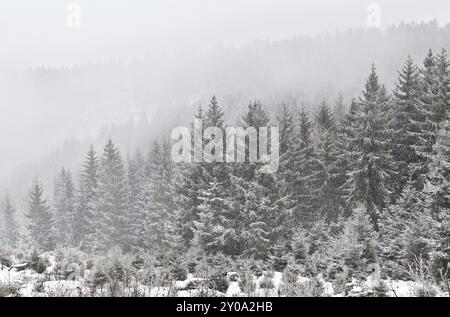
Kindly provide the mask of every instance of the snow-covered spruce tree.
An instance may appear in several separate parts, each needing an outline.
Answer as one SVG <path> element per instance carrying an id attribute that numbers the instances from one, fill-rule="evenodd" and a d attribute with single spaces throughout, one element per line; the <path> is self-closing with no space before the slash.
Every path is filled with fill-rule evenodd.
<path id="1" fill-rule="evenodd" d="M 433 130 L 433 126 L 429 119 L 429 114 L 423 101 L 423 92 L 421 83 L 419 70 L 409 56 L 405 65 L 399 75 L 397 87 L 394 92 L 395 100 L 395 112 L 393 116 L 392 125 L 394 141 L 393 148 L 393 157 L 396 163 L 398 171 L 397 183 L 395 187 L 397 196 L 406 182 L 411 177 L 418 189 L 422 188 L 425 181 L 425 177 L 427 170 L 427 158 L 426 153 L 429 153 L 434 139 Z"/>
<path id="2" fill-rule="evenodd" d="M 353 209 L 351 217 L 345 221 L 342 234 L 334 239 L 331 243 L 330 252 L 331 258 L 329 272 L 332 276 L 336 267 L 345 268 L 353 276 L 359 278 L 365 278 L 367 274 L 367 268 L 369 264 L 377 262 L 376 248 L 377 234 L 373 226 L 371 218 L 366 210 L 365 206 L 361 205 Z"/>
<path id="3" fill-rule="evenodd" d="M 425 197 L 421 192 L 415 188 L 414 182 L 410 180 L 405 186 L 403 191 L 396 203 L 391 205 L 383 211 L 380 221 L 380 231 L 379 250 L 382 263 L 383 272 L 392 278 L 407 278 L 406 268 L 413 263 L 416 259 L 420 257 L 424 260 L 429 260 L 433 248 L 435 244 L 436 223 L 433 219 Z"/>
<path id="4" fill-rule="evenodd" d="M 53 226 L 54 222 L 50 208 L 47 201 L 43 196 L 43 189 L 41 184 L 37 178 L 33 182 L 31 189 L 28 196 L 28 211 L 27 215 L 29 222 L 27 226 L 28 232 L 34 247 L 44 250 L 50 250 L 54 247 Z"/>
<path id="5" fill-rule="evenodd" d="M 436 58 L 430 48 L 423 62 L 423 67 L 421 70 L 421 84 L 423 92 L 422 93 L 421 99 L 427 112 L 428 120 L 433 123 L 433 128 L 435 128 L 439 123 L 441 115 L 441 107 L 439 98 L 438 93 L 439 87 L 437 73 Z"/>
<path id="6" fill-rule="evenodd" d="M 74 239 L 73 239 L 75 231 L 74 225 L 76 220 L 75 213 L 75 192 L 71 174 L 69 170 L 62 168 L 58 174 L 55 181 L 53 200 L 54 218 L 55 224 L 54 228 L 55 244 L 58 246 L 69 246 L 73 245 Z"/>
<path id="7" fill-rule="evenodd" d="M 433 251 L 433 270 L 435 275 L 439 277 L 440 273 L 445 273 L 450 259 L 449 251 L 450 249 L 450 197 L 450 122 L 447 120 L 441 124 L 442 128 L 438 131 L 435 145 L 433 151 L 427 179 L 427 183 L 424 190 L 426 196 L 429 197 L 429 207 L 434 218 L 438 222 L 437 239 L 438 239 L 436 248 Z"/>
<path id="8" fill-rule="evenodd" d="M 226 216 L 223 238 L 224 244 L 224 253 L 230 255 L 239 255 L 243 254 L 247 257 L 251 257 L 262 260 L 267 260 L 273 255 L 277 257 L 282 256 L 282 254 L 274 254 L 274 248 L 280 244 L 283 232 L 283 227 L 286 223 L 283 218 L 285 215 L 285 207 L 282 201 L 278 200 L 277 190 L 263 185 L 260 177 L 265 177 L 264 182 L 267 182 L 267 175 L 262 176 L 257 168 L 256 171 L 255 179 L 249 180 L 237 176 L 231 175 L 230 201 Z"/>
<path id="9" fill-rule="evenodd" d="M 229 225 L 227 217 L 228 189 L 230 185 L 229 175 L 231 169 L 229 165 L 225 163 L 225 157 L 223 156 L 216 161 L 201 164 L 202 174 L 205 182 L 201 191 L 199 191 L 199 197 L 202 203 L 198 206 L 199 214 L 199 219 L 194 222 L 194 228 L 196 239 L 196 245 L 203 251 L 210 254 L 215 254 L 219 252 L 227 253 L 224 242 L 223 236 L 226 226 Z M 204 118 L 204 128 L 215 127 L 220 129 L 225 137 L 224 114 L 215 97 L 213 97 Z M 218 149 L 214 147 L 209 154 L 213 157 Z M 206 145 L 215 139 L 217 136 L 205 140 Z M 221 152 L 225 147 L 226 139 L 223 137 Z M 220 142 L 215 144 L 220 147 Z"/>
<path id="10" fill-rule="evenodd" d="M 281 158 L 282 161 L 284 155 L 292 145 L 293 143 L 295 125 L 294 124 L 294 117 L 291 110 L 287 104 L 283 104 L 278 110 L 277 121 L 279 129 L 280 141 L 280 145 L 279 149 Z"/>
<path id="11" fill-rule="evenodd" d="M 318 160 L 324 171 L 324 182 L 319 195 L 318 199 L 321 203 L 319 207 L 318 213 L 329 221 L 337 221 L 339 214 L 344 211 L 345 203 L 344 195 L 342 188 L 346 180 L 347 164 L 345 156 L 345 145 L 339 137 L 337 128 L 333 114 L 326 103 L 322 103 L 319 113 L 316 117 L 316 122 L 315 141 Z"/>
<path id="12" fill-rule="evenodd" d="M 76 202 L 75 232 L 74 239 L 76 245 L 80 245 L 81 249 L 90 252 L 98 249 L 96 245 L 97 230 L 101 230 L 101 218 L 98 213 L 99 196 L 98 195 L 99 169 L 99 160 L 92 144 L 86 155 L 82 168 Z"/>
<path id="13" fill-rule="evenodd" d="M 146 213 L 145 213 L 149 198 L 148 195 L 148 185 L 145 164 L 145 159 L 141 152 L 138 150 L 133 157 L 128 158 L 127 178 L 128 180 L 128 205 L 129 207 L 128 214 L 130 230 L 130 245 L 133 247 L 143 247 L 144 243 L 146 227 Z"/>
<path id="14" fill-rule="evenodd" d="M 248 128 L 252 128 L 256 129 L 257 149 L 260 149 L 259 138 L 259 129 L 262 127 L 267 127 L 270 122 L 270 115 L 263 107 L 260 101 L 254 101 L 249 104 L 246 113 L 242 115 L 240 124 L 242 128 L 246 129 Z M 249 157 L 249 139 L 250 138 L 246 137 L 245 142 L 245 163 L 240 163 L 236 164 L 233 172 L 236 176 L 241 177 L 245 179 L 250 181 L 254 179 L 258 166 L 257 162 L 250 162 Z M 259 155 L 257 159 L 260 159 Z"/>
<path id="15" fill-rule="evenodd" d="M 428 194 L 431 199 L 431 207 L 435 215 L 437 215 L 443 212 L 447 212 L 450 208 L 450 120 L 443 121 L 442 127 L 438 132 L 436 138 L 436 143 L 433 148 L 433 151 L 431 155 L 431 161 L 429 167 L 429 173 L 427 179 L 427 184 L 425 192 Z"/>
<path id="16" fill-rule="evenodd" d="M 448 119 L 448 115 L 450 111 L 450 64 L 448 60 L 447 53 L 444 48 L 436 57 L 437 94 L 438 99 L 434 107 L 435 121 L 440 123 Z"/>
<path id="17" fill-rule="evenodd" d="M 16 211 L 11 201 L 10 196 L 6 194 L 2 203 L 0 213 L 0 217 L 4 220 L 3 227 L 3 231 L 1 237 L 3 242 L 6 246 L 15 247 L 19 241 L 20 236 L 19 235 L 19 227 L 15 218 Z"/>
<path id="18" fill-rule="evenodd" d="M 194 239 L 194 221 L 199 220 L 199 207 L 202 202 L 200 198 L 200 193 L 205 189 L 207 184 L 211 181 L 211 177 L 203 167 L 203 162 L 193 162 L 185 164 L 179 164 L 179 170 L 181 171 L 182 177 L 181 183 L 175 188 L 180 197 L 180 201 L 181 211 L 180 215 L 181 233 L 183 244 L 186 248 L 191 247 Z M 196 131 L 199 135 L 203 136 L 203 130 L 205 123 L 205 116 L 202 108 L 200 106 L 195 116 L 196 119 L 201 120 L 202 124 L 202 131 Z M 192 123 L 192 130 L 194 129 L 194 125 Z"/>
<path id="19" fill-rule="evenodd" d="M 128 249 L 130 241 L 129 228 L 130 228 L 127 202 L 127 183 L 123 164 L 121 156 L 118 150 L 110 139 L 105 146 L 100 165 L 98 190 L 99 196 L 99 201 L 97 213 L 99 217 L 98 222 L 99 227 L 96 231 L 96 243 L 102 252 L 113 246 L 117 246 Z"/>
<path id="20" fill-rule="evenodd" d="M 287 182 L 287 177 L 290 171 L 288 166 L 290 151 L 293 146 L 295 138 L 295 119 L 291 109 L 287 104 L 283 104 L 278 111 L 277 119 L 280 135 L 280 164 L 278 172 L 275 176 L 276 190 L 275 196 L 280 210 L 280 215 L 276 221 L 279 231 L 271 248 L 270 262 L 275 270 L 283 270 L 290 260 L 292 252 L 292 245 L 291 241 L 296 229 L 294 225 L 292 210 L 294 204 L 290 202 L 290 188 Z"/>
<path id="21" fill-rule="evenodd" d="M 286 170 L 284 173 L 285 180 L 289 193 L 289 205 L 292 210 L 296 224 L 301 224 L 305 226 L 312 224 L 317 217 L 317 213 L 319 202 L 317 198 L 320 194 L 324 181 L 325 175 L 324 170 L 317 158 L 311 135 L 312 131 L 311 124 L 303 107 L 300 113 L 300 121 L 298 129 L 296 133 L 293 146 L 288 151 L 286 155 Z"/>
<path id="22" fill-rule="evenodd" d="M 245 254 L 245 256 L 261 259 L 268 259 L 272 251 L 272 247 L 277 244 L 281 234 L 280 224 L 285 213 L 285 207 L 280 196 L 280 189 L 273 174 L 265 174 L 261 172 L 261 162 L 248 162 L 248 151 L 246 151 L 246 163 L 236 163 L 230 175 L 229 195 L 228 210 L 225 221 L 225 229 L 223 237 L 225 253 L 233 255 Z M 248 110 L 242 117 L 241 127 L 245 128 L 254 127 L 258 133 L 260 127 L 267 127 L 270 121 L 269 115 L 258 101 L 249 104 Z M 249 146 L 247 138 L 246 143 L 246 150 Z"/>
<path id="23" fill-rule="evenodd" d="M 204 179 L 210 181 L 206 183 L 204 189 L 207 189 L 213 180 L 220 183 L 219 186 L 224 189 L 228 187 L 229 182 L 230 166 L 226 162 L 225 156 L 226 136 L 225 138 L 226 133 L 223 108 L 218 105 L 216 97 L 213 97 L 209 105 L 204 118 L 204 129 L 212 127 L 218 128 L 222 131 L 223 137 L 221 145 L 220 142 L 214 143 L 216 147 L 210 148 L 210 155 L 214 158 L 214 162 L 205 162 L 201 165 L 204 170 L 206 170 L 203 174 L 208 178 Z M 224 155 L 216 159 L 215 156 L 217 150 L 222 151 Z M 215 135 L 205 140 L 205 144 L 215 140 L 216 136 Z M 223 146 L 221 149 L 217 149 L 216 146 Z"/>
<path id="24" fill-rule="evenodd" d="M 288 198 L 288 194 L 282 181 L 282 172 L 272 174 L 261 173 L 261 167 L 262 163 L 259 161 L 255 163 L 246 163 L 251 171 L 250 178 L 242 177 L 247 183 L 249 189 L 246 208 L 259 205 L 260 211 L 255 215 L 250 212 L 247 217 L 250 238 L 247 242 L 257 247 L 254 248 L 246 247 L 251 250 L 250 254 L 259 258 L 265 259 L 270 258 L 272 263 L 277 266 L 285 266 L 284 252 L 280 253 L 282 245 L 285 245 L 290 235 L 288 223 L 288 219 L 292 219 L 290 215 Z M 265 111 L 260 103 L 256 102 L 249 105 L 248 111 L 242 118 L 242 125 L 244 128 L 253 127 L 259 131 L 259 128 L 268 126 L 271 120 L 269 113 Z M 292 118 L 287 111 L 284 116 L 285 122 L 284 132 L 286 135 L 285 141 L 289 143 L 293 141 L 294 133 L 292 123 Z M 263 251 L 267 246 L 267 239 L 269 242 L 269 247 L 267 251 Z M 258 144 L 258 148 L 266 145 Z"/>
<path id="25" fill-rule="evenodd" d="M 204 192 L 200 193 L 200 199 L 202 202 L 199 206 L 199 220 L 194 221 L 195 245 L 207 254 L 216 254 L 220 252 L 228 253 L 228 251 L 225 247 L 224 235 L 226 230 L 226 227 L 230 225 L 228 212 L 230 209 L 226 195 L 227 189 L 223 187 L 223 182 L 215 178 L 208 185 Z"/>
<path id="26" fill-rule="evenodd" d="M 346 198 L 351 190 L 351 184 L 349 174 L 351 171 L 356 169 L 355 153 L 357 153 L 357 145 L 353 141 L 356 137 L 356 132 L 354 128 L 356 125 L 360 105 L 356 99 L 352 99 L 348 112 L 345 115 L 342 122 L 336 126 L 335 148 L 336 154 L 333 168 L 329 170 L 336 179 L 335 180 L 338 190 L 342 193 L 340 198 L 345 201 L 342 212 L 342 214 L 348 216 L 351 210 L 346 202 Z"/>
<path id="27" fill-rule="evenodd" d="M 334 116 L 332 111 L 326 101 L 322 101 L 320 105 L 317 113 L 315 117 L 316 127 L 318 131 L 317 133 L 319 134 L 324 131 L 333 131 L 335 128 L 336 124 Z"/>
<path id="28" fill-rule="evenodd" d="M 344 98 L 342 94 L 343 93 L 339 93 L 337 98 L 334 104 L 333 109 L 333 113 L 336 123 L 338 126 L 343 123 L 345 116 L 346 112 L 346 108 L 344 102 Z"/>
<path id="29" fill-rule="evenodd" d="M 159 255 L 168 257 L 174 254 L 180 246 L 179 231 L 178 225 L 180 220 L 178 209 L 174 196 L 175 190 L 173 182 L 174 173 L 173 166 L 170 155 L 170 146 L 165 138 L 161 145 L 157 142 L 154 143 L 149 159 L 149 173 L 150 180 L 149 187 L 147 211 L 148 218 L 147 229 L 147 239 L 144 243 L 155 251 Z"/>
<path id="30" fill-rule="evenodd" d="M 211 127 L 216 127 L 223 128 L 224 126 L 224 115 L 222 107 L 219 106 L 217 99 L 215 96 L 213 96 L 208 107 L 208 109 L 205 115 L 204 127 L 206 128 Z"/>
<path id="31" fill-rule="evenodd" d="M 307 274 L 314 275 L 320 274 L 325 272 L 330 261 L 329 252 L 330 244 L 332 240 L 332 236 L 338 234 L 339 230 L 335 232 L 331 230 L 335 228 L 335 223 L 331 224 L 324 218 L 319 218 L 311 227 L 307 232 L 306 235 L 308 243 L 308 252 L 306 266 Z"/>
<path id="32" fill-rule="evenodd" d="M 355 119 L 352 125 L 352 135 L 349 136 L 351 151 L 351 156 L 354 162 L 352 169 L 349 173 L 348 187 L 349 191 L 347 200 L 350 205 L 356 206 L 363 203 L 374 224 L 376 226 L 380 211 L 385 207 L 385 203 L 389 197 L 388 183 L 393 173 L 393 166 L 390 152 L 389 129 L 387 129 L 389 117 L 386 112 L 387 106 L 383 103 L 387 102 L 385 91 L 379 83 L 375 68 L 373 65 L 372 70 L 366 82 L 362 97 L 357 101 L 358 105 Z"/>

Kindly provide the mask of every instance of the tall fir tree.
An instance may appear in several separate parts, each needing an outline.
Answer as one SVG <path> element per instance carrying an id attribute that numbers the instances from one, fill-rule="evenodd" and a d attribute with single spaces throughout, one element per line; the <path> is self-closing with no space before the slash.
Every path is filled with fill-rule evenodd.
<path id="1" fill-rule="evenodd" d="M 198 199 L 202 202 L 198 206 L 198 220 L 194 222 L 194 228 L 196 239 L 196 244 L 202 250 L 208 253 L 226 252 L 223 237 L 224 231 L 227 226 L 226 204 L 229 185 L 229 180 L 230 168 L 225 162 L 225 157 L 223 157 L 217 162 L 205 162 L 199 166 L 202 170 L 202 175 L 206 176 L 204 180 L 203 188 L 198 192 Z M 204 118 L 205 125 L 205 129 L 212 127 L 219 128 L 224 136 L 225 132 L 224 114 L 215 97 L 213 97 Z M 222 144 L 221 152 L 225 149 L 226 140 L 224 137 L 221 142 L 214 144 Z M 207 144 L 213 140 L 206 140 Z M 214 151 L 218 150 L 214 147 Z"/>
<path id="2" fill-rule="evenodd" d="M 179 170 L 180 168 L 182 175 L 180 184 L 175 188 L 180 197 L 180 205 L 184 207 L 180 210 L 181 234 L 183 245 L 187 248 L 191 247 L 194 240 L 194 221 L 198 221 L 200 212 L 199 207 L 202 202 L 200 198 L 200 194 L 211 180 L 210 176 L 204 168 L 203 162 L 193 162 L 186 164 L 180 164 Z M 203 134 L 205 123 L 205 117 L 203 109 L 200 106 L 194 117 L 202 123 L 202 131 L 196 131 L 199 135 L 203 136 Z M 192 123 L 192 134 L 193 136 L 195 126 Z M 192 137 L 192 147 L 194 147 L 194 140 Z"/>
<path id="3" fill-rule="evenodd" d="M 337 221 L 340 215 L 345 213 L 346 206 L 343 188 L 347 180 L 347 159 L 345 149 L 345 145 L 340 138 L 338 132 L 331 130 L 324 130 L 317 141 L 316 149 L 318 160 L 324 172 L 324 182 L 319 194 L 318 199 L 321 203 L 319 207 L 319 214 L 327 219 L 327 221 Z"/>
<path id="4" fill-rule="evenodd" d="M 392 121 L 393 134 L 395 142 L 393 146 L 393 156 L 398 169 L 398 181 L 396 185 L 396 194 L 398 194 L 407 180 L 411 177 L 418 189 L 422 188 L 424 183 L 427 170 L 427 159 L 424 153 L 429 152 L 433 142 L 433 126 L 427 119 L 429 116 L 426 107 L 423 102 L 423 92 L 420 80 L 420 74 L 418 68 L 409 56 L 405 65 L 399 74 L 399 78 L 396 90 L 394 91 L 395 103 L 395 110 L 394 117 Z"/>
<path id="5" fill-rule="evenodd" d="M 150 184 L 149 191 L 148 218 L 148 223 L 147 230 L 149 238 L 147 244 L 152 246 L 159 255 L 171 256 L 181 247 L 180 230 L 180 212 L 174 197 L 175 190 L 174 181 L 174 170 L 170 155 L 170 145 L 165 138 L 161 145 L 157 142 L 154 143 L 149 160 Z"/>
<path id="6" fill-rule="evenodd" d="M 74 234 L 76 229 L 74 226 L 76 218 L 75 215 L 75 198 L 74 185 L 70 171 L 63 168 L 58 174 L 55 182 L 53 203 L 55 226 L 55 235 L 57 246 L 69 246 L 73 245 L 74 239 Z"/>
<path id="7" fill-rule="evenodd" d="M 43 189 L 41 184 L 37 178 L 33 182 L 31 189 L 28 196 L 28 212 L 27 216 L 29 221 L 27 228 L 32 242 L 35 247 L 45 250 L 51 250 L 54 245 L 53 227 L 54 223 L 51 211 L 47 201 L 43 195 Z"/>
<path id="8" fill-rule="evenodd" d="M 363 204 L 376 227 L 377 220 L 381 211 L 384 207 L 389 198 L 390 193 L 388 188 L 389 180 L 393 176 L 394 168 L 391 157 L 390 151 L 389 132 L 386 128 L 389 118 L 385 111 L 387 108 L 384 104 L 387 99 L 379 82 L 375 67 L 373 65 L 371 72 L 366 82 L 362 97 L 358 101 L 358 106 L 355 120 L 352 125 L 352 131 L 353 135 L 349 136 L 351 144 L 351 155 L 355 162 L 349 174 L 349 191 L 347 199 L 349 203 L 354 205 Z"/>
<path id="9" fill-rule="evenodd" d="M 379 248 L 383 271 L 389 276 L 393 278 L 408 278 L 407 271 L 408 265 L 412 265 L 416 259 L 420 257 L 424 260 L 429 260 L 431 256 L 431 252 L 435 244 L 435 234 L 436 224 L 427 205 L 427 200 L 421 191 L 417 190 L 413 181 L 409 180 L 405 186 L 400 197 L 395 204 L 391 205 L 383 211 L 380 221 L 380 240 Z"/>
<path id="10" fill-rule="evenodd" d="M 346 111 L 346 107 L 344 103 L 344 97 L 342 93 L 339 93 L 337 98 L 334 104 L 333 111 L 334 117 L 336 121 L 336 124 L 339 125 L 343 123 L 345 116 Z"/>
<path id="11" fill-rule="evenodd" d="M 8 194 L 6 194 L 2 203 L 1 208 L 0 215 L 4 220 L 2 239 L 5 245 L 12 247 L 16 247 L 19 241 L 20 236 L 19 233 L 19 227 L 16 220 L 15 215 L 16 215 L 16 211 Z"/>
<path id="12" fill-rule="evenodd" d="M 427 53 L 423 63 L 423 67 L 421 70 L 421 85 L 423 90 L 422 95 L 422 101 L 427 114 L 427 118 L 434 125 L 433 128 L 435 128 L 440 120 L 439 107 L 440 101 L 439 103 L 438 91 L 439 87 L 437 73 L 436 58 L 433 53 L 431 48 Z"/>
<path id="13" fill-rule="evenodd" d="M 312 132 L 312 126 L 303 107 L 300 113 L 300 120 L 298 129 L 294 140 L 294 144 L 287 155 L 285 178 L 290 195 L 289 199 L 296 224 L 300 224 L 307 226 L 313 223 L 317 219 L 318 203 L 318 198 L 325 180 L 325 172 L 318 159 L 311 136 Z"/>
<path id="14" fill-rule="evenodd" d="M 320 105 L 317 113 L 315 118 L 316 124 L 317 130 L 318 128 L 318 133 L 320 133 L 324 131 L 331 131 L 335 129 L 336 122 L 335 121 L 334 115 L 331 109 L 327 103 L 326 101 L 322 101 Z"/>
<path id="15" fill-rule="evenodd" d="M 102 220 L 98 213 L 99 196 L 98 195 L 99 171 L 99 160 L 92 144 L 86 155 L 81 172 L 79 187 L 77 194 L 76 214 L 74 236 L 75 244 L 80 246 L 84 251 L 92 251 L 98 249 L 96 245 L 96 231 L 101 229 L 101 222 Z"/>
<path id="16" fill-rule="evenodd" d="M 121 156 L 118 150 L 110 139 L 105 146 L 100 165 L 98 190 L 99 194 L 98 214 L 100 218 L 99 223 L 100 227 L 97 231 L 97 240 L 101 250 L 106 250 L 113 246 L 117 246 L 128 249 L 130 245 L 130 225 L 127 201 L 127 183 L 123 164 Z"/>
<path id="17" fill-rule="evenodd" d="M 363 205 L 355 207 L 350 218 L 345 221 L 341 235 L 338 235 L 331 243 L 330 253 L 332 259 L 330 264 L 338 263 L 339 267 L 346 269 L 351 273 L 352 277 L 363 278 L 367 277 L 367 268 L 369 264 L 377 263 L 378 259 L 376 250 L 377 234 L 373 226 L 370 216 Z"/>
<path id="18" fill-rule="evenodd" d="M 287 104 L 283 104 L 278 111 L 277 120 L 279 129 L 280 139 L 280 156 L 283 158 L 284 155 L 292 145 L 294 136 L 294 129 L 295 127 L 294 122 L 294 118 L 291 110 Z"/>
<path id="19" fill-rule="evenodd" d="M 441 273 L 447 272 L 448 277 L 447 267 L 450 262 L 450 180 L 450 122 L 447 120 L 441 124 L 442 128 L 438 131 L 436 143 L 433 150 L 429 173 L 424 191 L 426 196 L 429 197 L 429 207 L 432 213 L 433 217 L 437 222 L 437 244 L 433 252 L 433 269 L 436 276 L 440 277 Z"/>
<path id="20" fill-rule="evenodd" d="M 146 236 L 146 227 L 147 223 L 146 218 L 146 208 L 149 200 L 148 193 L 148 185 L 145 164 L 145 159 L 141 152 L 137 151 L 134 156 L 128 159 L 127 180 L 128 178 L 128 205 L 129 207 L 128 214 L 130 229 L 130 236 L 131 240 L 130 243 L 132 247 L 143 247 Z"/>
<path id="21" fill-rule="evenodd" d="M 194 244 L 207 254 L 216 254 L 220 252 L 227 254 L 229 254 L 229 250 L 226 248 L 224 235 L 230 224 L 228 217 L 229 204 L 226 195 L 225 197 L 226 188 L 223 187 L 223 181 L 214 178 L 205 190 L 200 194 L 199 198 L 202 202 L 199 206 L 199 217 L 198 221 L 194 221 L 194 228 L 196 243 Z"/>
<path id="22" fill-rule="evenodd" d="M 437 55 L 436 60 L 437 89 L 438 100 L 434 109 L 435 119 L 438 123 L 440 123 L 448 119 L 449 119 L 450 107 L 450 65 L 448 60 L 447 53 L 445 49 L 443 49 L 440 54 Z"/>

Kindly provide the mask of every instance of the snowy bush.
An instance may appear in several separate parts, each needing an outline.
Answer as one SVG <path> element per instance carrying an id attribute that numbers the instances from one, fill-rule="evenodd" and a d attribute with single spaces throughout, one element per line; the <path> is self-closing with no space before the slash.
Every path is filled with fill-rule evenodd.
<path id="1" fill-rule="evenodd" d="M 20 295 L 20 285 L 16 283 L 6 283 L 0 282 L 0 297 L 19 297 Z"/>

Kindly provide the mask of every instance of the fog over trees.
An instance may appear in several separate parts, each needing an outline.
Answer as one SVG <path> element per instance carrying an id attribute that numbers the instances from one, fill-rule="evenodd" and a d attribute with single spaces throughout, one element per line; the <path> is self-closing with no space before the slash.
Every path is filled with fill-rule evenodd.
<path id="1" fill-rule="evenodd" d="M 56 56 L 54 65 L 7 66 L 26 58 L 23 52 L 0 63 L 0 296 L 376 296 L 450 296 L 450 59 L 450 25 L 433 20 L 426 22 L 401 22 L 380 28 L 352 27 L 330 21 L 337 31 L 291 32 L 289 37 L 275 28 L 272 39 L 198 45 L 211 35 L 206 30 L 201 39 L 184 39 L 192 44 L 151 51 L 136 49 L 130 40 L 111 56 L 134 52 L 133 59 L 107 58 L 84 63 L 85 47 L 79 49 L 79 63 L 61 63 Z M 279 127 L 279 169 L 274 173 L 262 173 L 263 157 L 244 162 L 173 161 L 171 131 L 183 125 L 204 144 L 212 140 L 204 139 L 205 129 L 216 126 L 225 136 L 227 127 L 245 128 Z M 135 36 L 142 40 L 147 36 L 157 43 L 151 32 L 141 29 Z M 41 47 L 32 59 L 41 60 Z M 241 150 L 236 146 L 228 147 L 236 154 Z M 242 147 L 249 150 L 249 136 Z M 111 42 L 105 38 L 104 46 L 110 48 Z M 102 34 L 97 28 L 92 39 Z M 223 137 L 225 149 L 230 140 Z"/>

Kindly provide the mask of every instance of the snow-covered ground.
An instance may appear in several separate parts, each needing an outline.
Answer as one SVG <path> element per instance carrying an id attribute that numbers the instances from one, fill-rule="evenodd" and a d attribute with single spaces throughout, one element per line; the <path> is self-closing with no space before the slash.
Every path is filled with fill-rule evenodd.
<path id="1" fill-rule="evenodd" d="M 190 274 L 186 280 L 182 281 L 176 281 L 169 286 L 159 287 L 152 287 L 140 284 L 130 286 L 127 293 L 131 296 L 136 293 L 139 296 L 162 297 L 171 296 L 188 297 L 199 296 L 202 292 L 209 291 L 209 296 L 243 297 L 251 295 L 252 296 L 273 297 L 284 296 L 282 291 L 283 285 L 283 274 L 280 272 L 274 272 L 268 277 L 264 275 L 257 277 L 253 275 L 253 280 L 255 287 L 253 294 L 247 294 L 242 291 L 238 280 L 230 281 L 227 291 L 224 293 L 208 290 L 207 289 L 203 280 Z M 19 296 L 32 297 L 52 296 L 61 297 L 93 296 L 104 296 L 101 290 L 96 290 L 95 294 L 90 293 L 90 289 L 87 282 L 83 277 L 76 280 L 58 280 L 51 276 L 51 267 L 42 274 L 39 274 L 30 269 L 19 271 L 16 269 L 3 268 L 0 272 L 0 283 L 12 285 L 16 285 L 19 289 Z M 321 279 L 320 282 L 323 288 L 323 294 L 320 296 L 334 296 L 338 297 L 351 296 L 367 296 L 368 285 L 365 283 L 354 283 L 350 288 L 347 294 L 340 293 L 335 295 L 332 284 Z M 388 289 L 388 295 L 394 297 L 408 297 L 413 295 L 414 288 L 418 286 L 412 281 L 383 281 Z M 298 276 L 298 283 L 305 285 L 310 279 Z M 269 288 L 260 287 L 271 284 Z M 265 279 L 264 283 L 260 283 Z M 267 282 L 269 279 L 271 283 Z"/>

